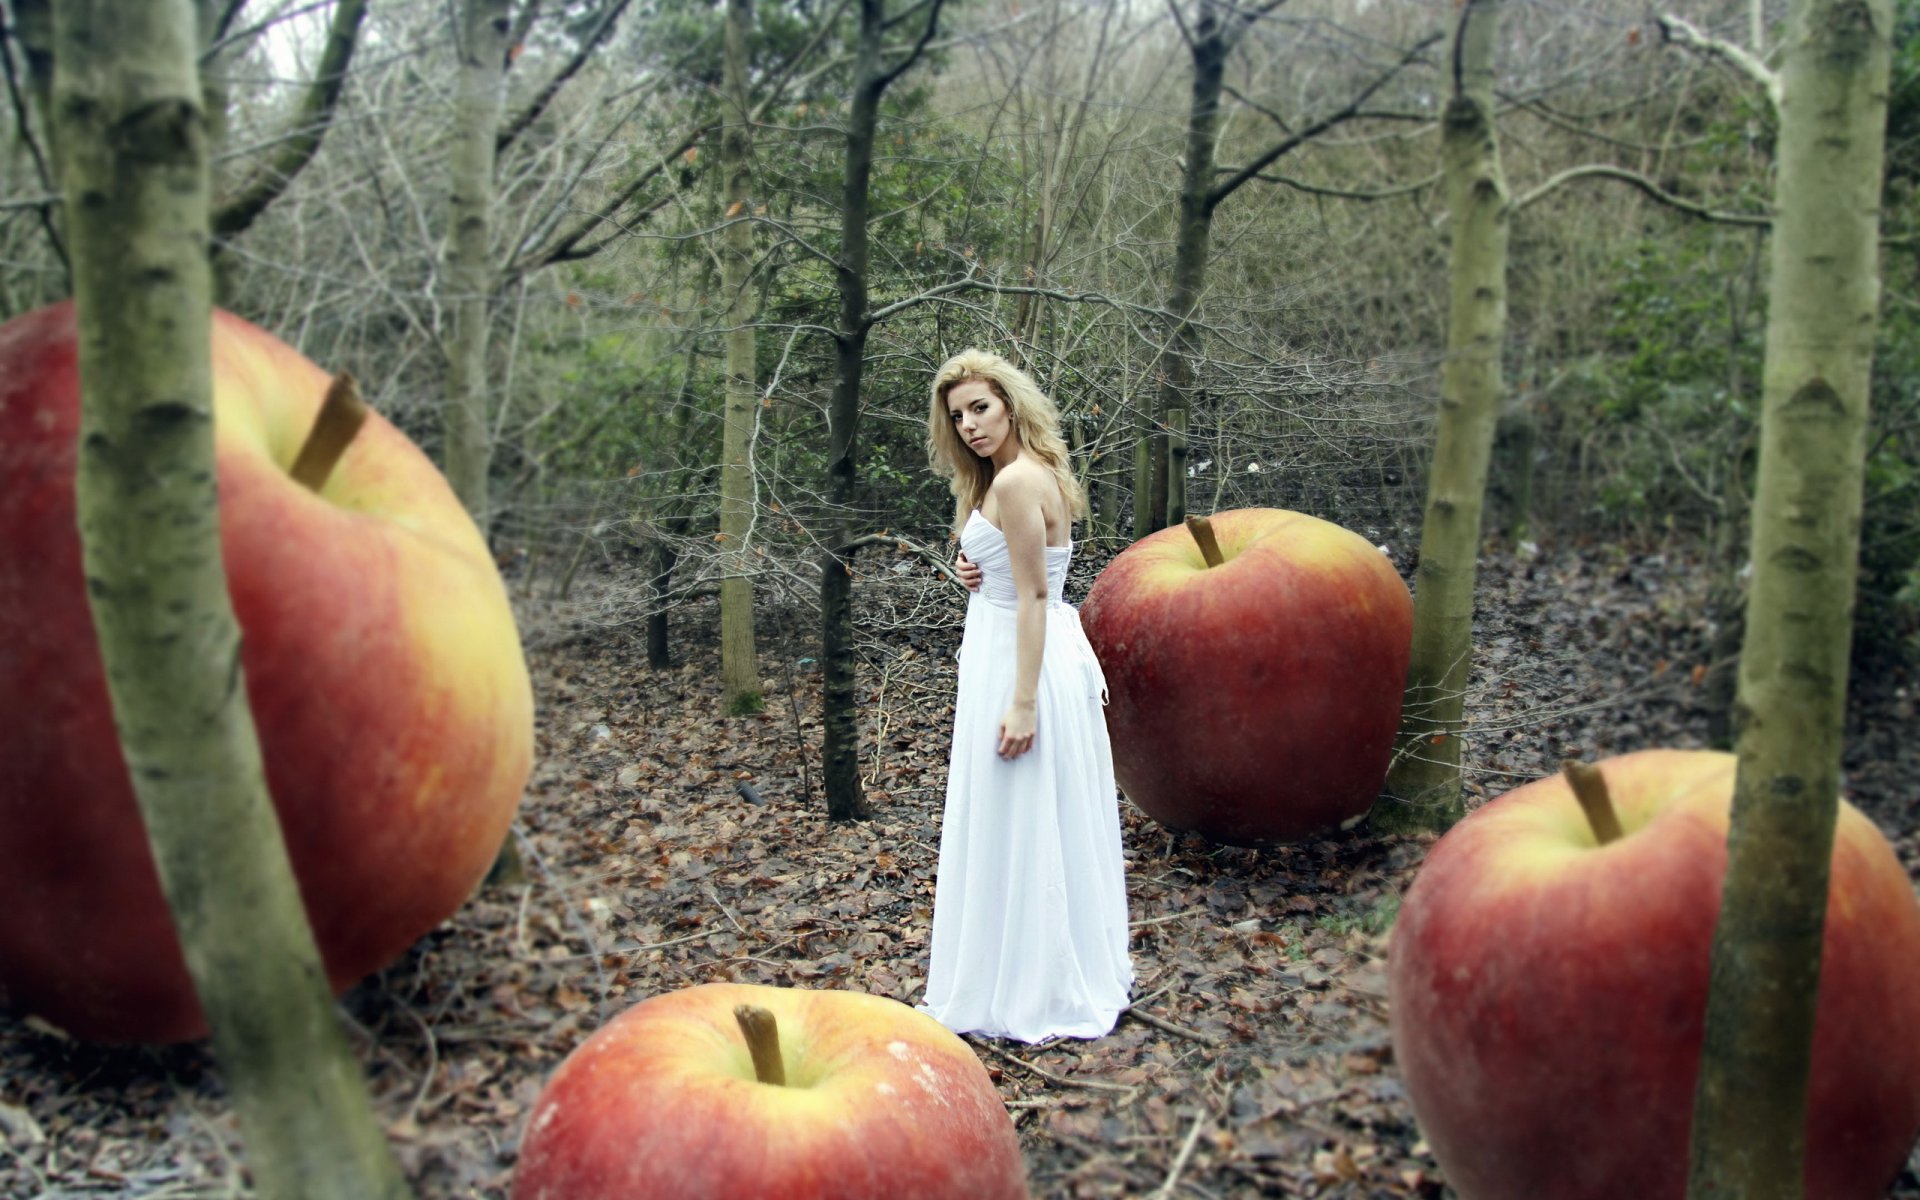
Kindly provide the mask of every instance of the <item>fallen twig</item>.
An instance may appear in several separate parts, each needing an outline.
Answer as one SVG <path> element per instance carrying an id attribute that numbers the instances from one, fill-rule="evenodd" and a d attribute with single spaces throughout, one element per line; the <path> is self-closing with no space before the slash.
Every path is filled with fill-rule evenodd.
<path id="1" fill-rule="evenodd" d="M 977 1040 L 973 1044 L 988 1051 L 1049 1081 L 1064 1086 L 1121 1093 L 1130 1097 L 1138 1090 L 1136 1086 L 1109 1083 L 1095 1080 L 1082 1080 L 1056 1074 L 1037 1064 L 1018 1057 L 987 1042 Z"/>
<path id="2" fill-rule="evenodd" d="M 1171 1022 L 1147 1012 L 1136 1004 L 1122 1011 L 1122 1015 L 1132 1017 L 1150 1026 L 1168 1033 L 1190 1039 L 1210 1047 L 1214 1047 L 1220 1045 L 1220 1038 Z"/>
<path id="3" fill-rule="evenodd" d="M 1197 1115 L 1191 1129 L 1160 1188 L 1153 1195 L 1156 1200 L 1171 1196 L 1194 1151 L 1199 1138 L 1209 1121 L 1209 1115 L 1204 1111 Z"/>

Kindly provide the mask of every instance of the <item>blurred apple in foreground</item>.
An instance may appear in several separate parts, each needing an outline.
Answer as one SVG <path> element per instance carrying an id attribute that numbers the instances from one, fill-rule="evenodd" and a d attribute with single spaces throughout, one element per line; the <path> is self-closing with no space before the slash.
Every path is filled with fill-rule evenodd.
<path id="1" fill-rule="evenodd" d="M 1206 521 L 1222 561 L 1211 567 L 1194 532 L 1178 527 L 1161 530 L 1128 547 L 1101 572 L 1082 607 L 1082 620 L 1109 684 L 1108 720 L 1117 780 L 1129 799 L 1163 825 L 1233 845 L 1299 840 L 1367 812 L 1384 784 L 1397 729 L 1411 648 L 1412 606 L 1409 591 L 1383 553 L 1355 533 L 1311 516 L 1279 509 L 1241 509 L 1216 514 Z"/>
<path id="2" fill-rule="evenodd" d="M 1004 1104 L 974 1052 L 931 1018 L 898 1002 L 857 992 L 708 983 L 646 999 L 594 1034 L 564 1061 L 533 1106 L 515 1174 L 513 1200 L 724 1200 L 1020 1200 L 1027 1196 L 1021 1152 Z"/>
<path id="3" fill-rule="evenodd" d="M 272 794 L 310 921 L 336 991 L 380 968 L 456 909 L 484 875 L 504 837 L 530 768 L 532 708 L 528 675 L 504 588 L 482 538 L 435 467 L 386 420 L 371 416 L 316 493 L 289 474 L 330 385 L 326 373 L 266 332 L 221 312 L 213 324 L 214 409 L 222 546 L 231 599 L 243 634 L 242 668 Z M 37 1016 L 82 1038 L 165 1043 L 199 1036 L 205 1028 L 161 892 L 118 743 L 85 594 L 73 497 L 79 404 L 73 308 L 62 303 L 0 326 L 0 913 L 0 1008 Z"/>
<path id="4" fill-rule="evenodd" d="M 1718 915 L 1735 766 L 1733 754 L 1651 749 L 1598 763 L 1623 835 L 1601 845 L 1566 779 L 1540 779 L 1485 804 L 1435 843 L 1404 901 L 1389 944 L 1392 1043 L 1416 1115 L 1449 1184 L 1467 1200 L 1681 1200 L 1685 1193 L 1693 1099 L 1702 1042 L 1712 934 Z M 1809 1104 L 1805 1195 L 1822 1200 L 1870 1200 L 1884 1195 L 1920 1130 L 1920 906 L 1904 869 L 1871 821 L 1843 803 L 1836 831 Z"/>

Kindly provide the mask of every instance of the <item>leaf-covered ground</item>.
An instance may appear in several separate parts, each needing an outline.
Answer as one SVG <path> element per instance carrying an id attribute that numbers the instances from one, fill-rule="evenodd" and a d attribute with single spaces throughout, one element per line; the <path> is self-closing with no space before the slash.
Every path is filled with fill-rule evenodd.
<path id="1" fill-rule="evenodd" d="M 768 707 L 750 718 L 722 714 L 711 601 L 675 614 L 677 666 L 650 670 L 637 627 L 578 620 L 592 605 L 529 614 L 539 715 L 537 767 L 522 818 L 529 880 L 487 890 L 344 1004 L 379 1109 L 423 1197 L 504 1197 L 526 1113 L 546 1074 L 596 1026 L 643 996 L 712 979 L 860 989 L 912 1003 L 923 988 L 960 601 L 906 559 L 873 562 L 858 592 L 864 636 L 863 773 L 875 816 L 864 824 L 828 825 L 817 779 L 818 679 L 807 617 L 763 605 L 760 633 Z M 1033 1046 L 974 1040 L 1017 1121 L 1036 1197 L 1444 1196 L 1444 1178 L 1413 1126 L 1387 1039 L 1384 957 L 1392 917 L 1429 840 L 1350 833 L 1272 850 L 1222 849 L 1170 833 L 1123 805 L 1138 1001 L 1108 1038 Z M 1481 797 L 1553 770 L 1561 758 L 1705 741 L 1703 569 L 1677 556 L 1568 550 L 1484 563 L 1474 694 L 1473 790 Z M 75 1045 L 34 1024 L 0 1020 L 0 1196 L 195 1196 L 244 1194 L 238 1134 L 205 1049 L 104 1050 Z M 1912 744 L 1914 682 L 1887 671 L 1856 680 L 1848 787 L 1915 869 L 1920 750 Z M 1911 1169 L 1891 1194 L 1920 1198 Z"/>

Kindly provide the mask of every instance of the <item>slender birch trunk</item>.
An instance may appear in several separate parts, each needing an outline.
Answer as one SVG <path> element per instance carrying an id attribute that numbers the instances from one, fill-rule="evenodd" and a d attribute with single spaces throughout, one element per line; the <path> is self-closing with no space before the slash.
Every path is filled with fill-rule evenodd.
<path id="1" fill-rule="evenodd" d="M 262 1196 L 291 1200 L 376 1200 L 408 1194 L 342 1032 L 279 830 L 240 676 L 240 643 L 222 566 L 216 498 L 210 351 L 209 186 L 194 10 L 189 0 L 64 0 L 55 11 L 54 109 L 60 130 L 74 269 L 83 403 L 76 501 L 88 590 L 119 737 L 162 883 L 244 1134 L 256 1188 Z"/>
<path id="2" fill-rule="evenodd" d="M 1451 49 L 1454 90 L 1442 120 L 1442 151 L 1451 238 L 1449 328 L 1436 435 L 1416 577 L 1413 643 L 1400 743 L 1387 789 L 1393 799 L 1375 807 L 1375 820 L 1382 825 L 1444 827 L 1461 814 L 1460 736 L 1472 646 L 1472 617 L 1483 500 L 1502 390 L 1501 353 L 1505 331 L 1509 195 L 1501 167 L 1494 116 L 1495 45 L 1501 0 L 1467 0 L 1460 12 Z"/>
<path id="3" fill-rule="evenodd" d="M 1870 369 L 1879 297 L 1877 248 L 1893 13 L 1889 0 L 1795 0 L 1783 73 L 1760 454 L 1751 539 L 1753 569 L 1738 681 L 1738 768 L 1720 920 L 1715 935 L 1704 1047 L 1695 1104 L 1689 1196 L 1787 1200 L 1802 1196 L 1807 1092 L 1838 793 L 1861 510 Z"/>
<path id="4" fill-rule="evenodd" d="M 444 416 L 445 472 L 454 490 L 485 535 L 490 529 L 488 482 L 491 459 L 487 376 L 488 318 L 493 281 L 491 262 L 491 223 L 494 194 L 495 148 L 501 122 L 510 10 L 510 0 L 461 0 L 455 33 L 460 66 L 456 98 L 457 125 L 450 184 L 450 233 L 443 272 L 451 295 L 452 335 L 447 348 L 449 371 Z"/>
<path id="5" fill-rule="evenodd" d="M 748 542 L 753 520 L 753 436 L 758 420 L 754 299 L 749 284 L 753 256 L 752 191 L 748 54 L 754 19 L 753 0 L 727 0 L 724 95 L 731 111 L 720 149 L 729 223 L 722 238 L 722 286 L 729 300 L 724 415 L 720 532 L 728 566 L 721 580 L 722 681 L 727 712 L 756 712 L 763 704 L 755 650 L 753 576 Z"/>

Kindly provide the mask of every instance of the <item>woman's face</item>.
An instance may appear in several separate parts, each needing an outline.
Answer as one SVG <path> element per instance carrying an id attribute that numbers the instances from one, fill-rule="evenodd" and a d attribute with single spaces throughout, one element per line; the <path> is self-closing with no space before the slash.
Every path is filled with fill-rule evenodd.
<path id="1" fill-rule="evenodd" d="M 947 409 L 960 439 L 977 455 L 983 458 L 994 458 L 997 452 L 1010 447 L 1013 434 L 1010 406 L 985 381 L 967 380 L 954 385 L 947 393 Z"/>

